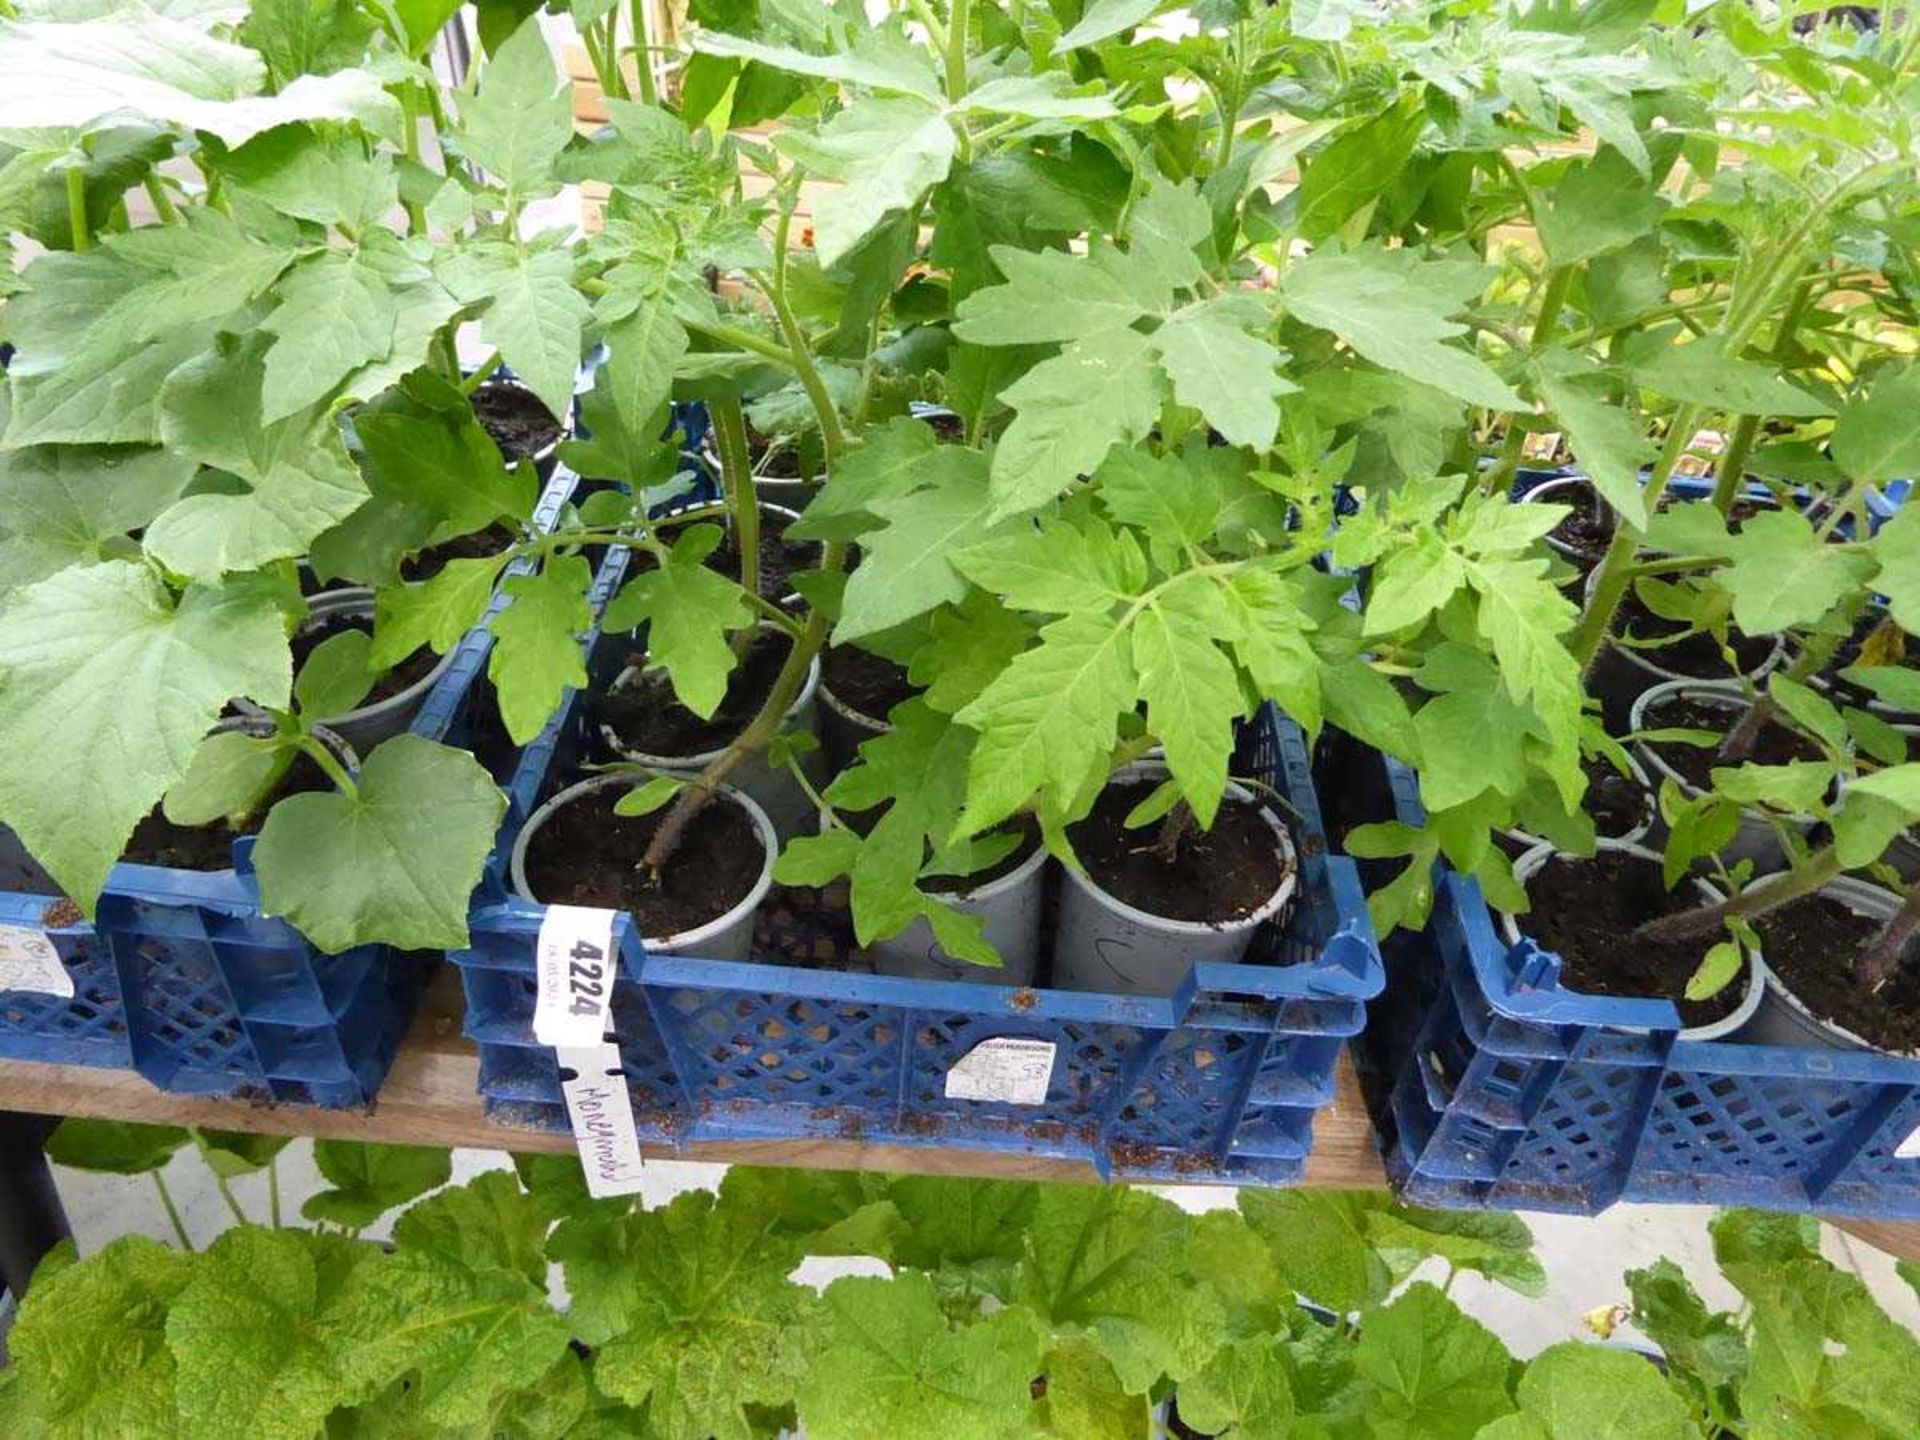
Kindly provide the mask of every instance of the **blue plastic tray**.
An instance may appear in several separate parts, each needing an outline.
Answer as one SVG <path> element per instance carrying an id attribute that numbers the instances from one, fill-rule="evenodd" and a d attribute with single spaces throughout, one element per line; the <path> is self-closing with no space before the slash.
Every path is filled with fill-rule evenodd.
<path id="1" fill-rule="evenodd" d="M 1388 945 L 1388 985 L 1372 1011 L 1361 1066 L 1394 1185 L 1412 1202 L 1441 1206 L 1595 1213 L 1618 1200 L 1729 1204 L 1880 1219 L 1920 1219 L 1920 1158 L 1896 1159 L 1894 1151 L 1920 1124 L 1920 1061 L 1870 1053 L 1678 1040 L 1682 1020 L 1670 1002 L 1583 995 L 1559 984 L 1560 958 L 1524 939 L 1510 948 L 1500 938 L 1478 884 L 1437 866 L 1432 920 L 1420 935 L 1394 935 Z M 1393 813 L 1410 825 L 1423 819 L 1412 774 L 1376 755 L 1348 764 L 1340 783 L 1390 792 Z"/>
<path id="2" fill-rule="evenodd" d="M 1383 979 L 1353 862 L 1328 854 L 1303 736 L 1269 707 L 1246 731 L 1238 763 L 1273 785 L 1292 805 L 1302 872 L 1299 899 L 1285 927 L 1261 933 L 1249 964 L 1201 964 L 1175 996 L 1151 999 L 893 978 L 861 972 L 841 918 L 803 892 L 775 892 L 761 913 L 756 947 L 768 955 L 834 956 L 843 969 L 649 955 L 624 915 L 617 928 L 626 972 L 612 994 L 612 1012 L 642 1138 L 681 1147 L 695 1142 L 840 1136 L 882 1143 L 1017 1152 L 1092 1162 L 1104 1175 L 1285 1185 L 1303 1174 L 1315 1112 L 1333 1098 L 1335 1059 Z M 544 907 L 505 898 L 475 913 L 472 949 L 457 954 L 467 997 L 466 1033 L 480 1046 L 480 1088 L 490 1114 L 509 1125 L 567 1127 L 554 1053 L 533 1041 L 534 949 Z M 1051 1039 L 1060 1047 L 1045 1103 L 1036 1107 L 945 1098 L 944 1077 L 956 1060 L 990 1035 Z M 533 806 L 568 780 L 586 749 L 585 708 L 574 695 L 522 759 L 500 854 Z M 627 636 L 589 639 L 589 672 L 598 684 L 633 646 Z"/>

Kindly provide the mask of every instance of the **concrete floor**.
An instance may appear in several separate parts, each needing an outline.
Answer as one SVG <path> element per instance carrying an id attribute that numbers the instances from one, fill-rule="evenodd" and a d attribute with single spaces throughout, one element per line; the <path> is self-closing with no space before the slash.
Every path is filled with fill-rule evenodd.
<path id="1" fill-rule="evenodd" d="M 1707 1227 L 1713 1208 L 1621 1205 L 1596 1218 L 1528 1216 L 1550 1284 L 1544 1297 L 1530 1301 L 1472 1275 L 1460 1276 L 1452 1292 L 1462 1306 L 1496 1331 L 1518 1356 L 1529 1356 L 1560 1341 L 1586 1335 L 1582 1317 L 1599 1306 L 1628 1300 L 1622 1274 L 1665 1256 L 1681 1265 L 1709 1304 L 1733 1310 L 1739 1299 L 1715 1269 Z M 58 1180 L 82 1253 L 90 1253 L 118 1235 L 135 1232 L 170 1241 L 171 1232 L 148 1177 L 103 1176 L 62 1170 Z M 1920 1335 L 1920 1298 L 1895 1272 L 1892 1258 L 1830 1227 L 1823 1227 L 1825 1252 L 1834 1262 L 1859 1274 L 1889 1313 Z M 190 1236 L 199 1244 L 212 1239 L 233 1220 L 198 1157 L 189 1150 L 177 1155 L 164 1174 Z M 657 1206 L 683 1190 L 717 1185 L 722 1166 L 664 1161 L 649 1163 L 645 1205 Z M 284 1217 L 296 1221 L 302 1199 L 323 1187 L 304 1140 L 283 1151 L 280 1166 Z M 1215 1187 L 1171 1187 L 1162 1191 L 1191 1211 L 1233 1204 L 1233 1191 Z M 269 1209 L 264 1177 L 243 1177 L 231 1183 L 237 1201 L 251 1218 L 264 1220 Z M 455 1182 L 510 1163 L 500 1152 L 462 1150 L 455 1153 Z M 873 1271 L 877 1263 L 814 1259 L 803 1266 L 799 1277 L 818 1285 L 849 1271 Z M 385 1235 L 384 1224 L 367 1232 L 375 1239 Z"/>

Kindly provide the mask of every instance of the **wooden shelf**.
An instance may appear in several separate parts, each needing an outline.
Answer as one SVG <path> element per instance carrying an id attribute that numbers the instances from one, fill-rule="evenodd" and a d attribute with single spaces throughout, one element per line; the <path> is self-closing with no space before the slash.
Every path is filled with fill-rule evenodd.
<path id="1" fill-rule="evenodd" d="M 335 1111 L 166 1094 L 132 1072 L 18 1062 L 0 1062 L 0 1110 L 326 1138 L 527 1152 L 572 1153 L 572 1138 L 562 1133 L 505 1126 L 486 1119 L 477 1092 L 478 1055 L 461 1034 L 462 999 L 457 974 L 444 966 L 436 976 L 371 1111 Z M 1097 1178 L 1088 1164 L 1018 1154 L 824 1139 L 695 1144 L 679 1150 L 661 1146 L 643 1146 L 648 1156 L 710 1162 L 1086 1182 Z M 1341 1056 L 1336 1100 L 1317 1117 L 1314 1146 L 1303 1185 L 1326 1188 L 1379 1187 L 1385 1180 L 1376 1140 L 1350 1064 Z M 1836 1221 L 1852 1234 L 1895 1255 L 1920 1260 L 1920 1224 Z"/>

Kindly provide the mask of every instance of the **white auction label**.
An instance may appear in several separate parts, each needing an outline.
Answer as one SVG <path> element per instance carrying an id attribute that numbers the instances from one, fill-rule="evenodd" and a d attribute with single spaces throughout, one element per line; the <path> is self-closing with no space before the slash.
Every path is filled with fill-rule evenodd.
<path id="1" fill-rule="evenodd" d="M 533 1028 L 536 1039 L 543 1045 L 581 1047 L 598 1045 L 606 1036 L 609 1004 L 618 962 L 613 943 L 614 910 L 553 905 L 548 906 L 537 940 L 537 989 Z"/>
<path id="2" fill-rule="evenodd" d="M 562 1080 L 562 1089 L 590 1195 L 597 1199 L 635 1193 L 641 1189 L 643 1168 L 630 1099 L 618 1049 L 605 1042 L 581 1047 L 557 1047 L 556 1056 L 561 1068 L 575 1072 L 574 1078 Z"/>
<path id="3" fill-rule="evenodd" d="M 1911 1159 L 1920 1158 L 1920 1126 L 1916 1126 L 1912 1132 L 1895 1148 L 1894 1157 L 1901 1159 Z"/>
<path id="4" fill-rule="evenodd" d="M 1057 1051 L 1057 1042 L 1021 1037 L 996 1037 L 983 1040 L 965 1055 L 946 1073 L 945 1098 L 990 1101 L 1023 1105 L 1044 1104 Z"/>
<path id="5" fill-rule="evenodd" d="M 40 931 L 18 926 L 0 926 L 0 991 L 32 991 L 69 999 L 75 995 L 73 982 L 52 941 Z"/>

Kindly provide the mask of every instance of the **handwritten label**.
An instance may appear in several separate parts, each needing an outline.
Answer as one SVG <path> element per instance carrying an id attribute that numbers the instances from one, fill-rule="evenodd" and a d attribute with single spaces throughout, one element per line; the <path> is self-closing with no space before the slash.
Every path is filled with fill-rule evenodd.
<path id="1" fill-rule="evenodd" d="M 1896 1148 L 1894 1152 L 1895 1158 L 1904 1159 L 1911 1159 L 1920 1158 L 1920 1125 L 1917 1125 L 1911 1133 Z"/>
<path id="2" fill-rule="evenodd" d="M 0 991 L 30 991 L 71 999 L 75 993 L 73 982 L 52 941 L 38 930 L 14 926 L 0 926 Z"/>
<path id="3" fill-rule="evenodd" d="M 617 1046 L 603 1042 L 581 1047 L 557 1047 L 556 1055 L 563 1072 L 562 1088 L 590 1196 L 600 1198 L 636 1193 L 642 1186 L 643 1165 L 626 1080 Z"/>
<path id="4" fill-rule="evenodd" d="M 962 1057 L 946 1074 L 945 1098 L 990 1101 L 1023 1105 L 1044 1104 L 1057 1051 L 1056 1042 L 1020 1037 L 995 1037 L 984 1040 Z"/>
<path id="5" fill-rule="evenodd" d="M 537 988 L 533 1030 L 540 1044 L 557 1047 L 588 1047 L 598 1045 L 607 1034 L 609 1003 L 618 962 L 613 943 L 614 910 L 554 905 L 547 907 L 537 941 Z"/>

